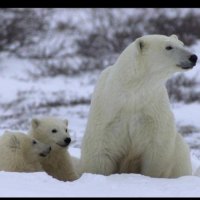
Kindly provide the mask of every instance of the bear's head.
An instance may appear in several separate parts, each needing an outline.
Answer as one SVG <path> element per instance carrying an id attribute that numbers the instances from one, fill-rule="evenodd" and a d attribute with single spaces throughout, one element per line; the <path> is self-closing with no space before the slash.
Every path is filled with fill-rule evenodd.
<path id="1" fill-rule="evenodd" d="M 124 70 L 129 70 L 130 76 L 134 75 L 135 76 L 141 79 L 141 77 L 145 77 L 145 80 L 147 80 L 145 76 L 151 77 L 153 79 L 166 79 L 176 72 L 185 71 L 192 68 L 196 65 L 197 59 L 196 55 L 185 48 L 183 42 L 180 41 L 176 35 L 167 36 L 161 35 L 147 35 L 137 39 L 126 48 L 119 57 L 116 63 L 119 67 L 124 68 Z"/>
<path id="2" fill-rule="evenodd" d="M 26 134 L 21 132 L 17 132 L 5 131 L 5 132 L 2 137 L 3 140 L 5 140 L 7 145 L 12 152 L 23 156 L 26 160 L 27 161 L 31 162 L 35 161 L 38 161 L 38 157 L 44 157 L 48 155 L 51 149 L 50 145 L 42 143 L 37 140 Z"/>
<path id="3" fill-rule="evenodd" d="M 31 133 L 33 137 L 42 142 L 45 143 L 49 144 L 54 148 L 58 146 L 63 148 L 68 146 L 70 144 L 71 140 L 68 129 L 68 120 L 63 120 L 56 117 L 45 117 L 43 118 L 36 118 L 32 119 L 31 124 L 32 124 L 31 129 Z"/>

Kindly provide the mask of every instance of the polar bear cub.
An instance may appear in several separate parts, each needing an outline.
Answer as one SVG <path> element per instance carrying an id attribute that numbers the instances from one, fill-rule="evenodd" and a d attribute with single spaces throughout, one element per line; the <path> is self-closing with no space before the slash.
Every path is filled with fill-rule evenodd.
<path id="1" fill-rule="evenodd" d="M 177 132 L 174 117 L 170 107 L 169 99 L 165 85 L 167 79 L 177 72 L 185 72 L 192 68 L 197 62 L 197 56 L 186 49 L 181 41 L 174 35 L 170 36 L 158 35 L 147 35 L 137 39 L 124 50 L 113 65 L 105 69 L 101 74 L 94 91 L 92 98 L 86 130 L 83 139 L 81 153 L 81 164 L 82 172 L 88 172 L 107 175 L 115 173 L 138 173 L 149 176 L 156 177 L 177 177 L 192 174 L 191 162 L 188 147 L 181 135 Z"/>
<path id="2" fill-rule="evenodd" d="M 71 140 L 68 129 L 68 120 L 63 120 L 56 117 L 44 117 L 42 118 L 36 118 L 32 119 L 31 124 L 31 129 L 29 130 L 29 134 L 33 137 L 42 142 L 51 145 L 52 149 L 50 153 L 45 159 L 41 160 L 41 164 L 44 170 L 45 171 L 50 175 L 60 180 L 65 181 L 72 181 L 77 179 L 78 177 L 76 173 L 71 159 L 72 159 L 68 151 L 67 150 L 68 145 L 70 144 Z"/>
<path id="3" fill-rule="evenodd" d="M 42 143 L 24 133 L 20 132 L 17 132 L 5 131 L 3 135 L 1 136 L 0 137 L 0 170 L 14 172 L 29 172 L 40 171 L 41 167 L 39 160 L 44 157 L 49 153 L 51 149 L 50 145 Z"/>

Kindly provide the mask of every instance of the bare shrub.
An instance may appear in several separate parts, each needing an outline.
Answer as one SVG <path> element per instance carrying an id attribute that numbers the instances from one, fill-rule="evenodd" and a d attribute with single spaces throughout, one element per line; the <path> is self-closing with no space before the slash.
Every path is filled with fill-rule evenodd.
<path id="1" fill-rule="evenodd" d="M 117 57 L 128 44 L 138 37 L 142 35 L 142 30 L 140 30 L 140 25 L 143 19 L 143 15 L 141 14 L 135 16 L 131 18 L 124 20 L 119 20 L 114 14 L 113 10 L 105 9 L 96 9 L 91 11 L 91 18 L 93 26 L 92 31 L 83 37 L 77 38 L 76 43 L 78 47 L 76 53 L 77 55 L 81 57 L 82 61 L 81 66 L 82 70 L 87 70 L 102 69 L 109 65 L 114 64 Z"/>
<path id="2" fill-rule="evenodd" d="M 195 78 L 191 79 L 187 78 L 185 75 L 181 74 L 167 81 L 166 85 L 170 99 L 173 102 L 177 102 L 181 101 L 185 103 L 189 103 L 197 101 L 198 102 L 200 102 L 200 92 L 193 89 L 200 85 L 199 84 L 199 83 Z"/>
<path id="3" fill-rule="evenodd" d="M 123 50 L 128 45 L 137 38 L 145 34 L 162 34 L 166 35 L 177 34 L 182 41 L 187 45 L 192 45 L 199 37 L 198 28 L 200 25 L 200 14 L 191 11 L 182 16 L 180 10 L 177 11 L 174 16 L 170 16 L 166 9 L 139 9 L 140 12 L 135 13 L 137 9 L 127 9 L 129 14 L 120 10 L 103 8 L 93 8 L 91 9 L 86 9 L 88 20 L 81 23 L 91 28 L 82 28 L 79 23 L 75 23 L 69 17 L 64 21 L 58 21 L 53 28 L 49 29 L 49 35 L 56 35 L 56 39 L 54 45 L 47 43 L 40 48 L 37 48 L 35 52 L 36 68 L 33 73 L 35 73 L 37 77 L 64 75 L 69 75 L 78 74 L 84 71 L 101 70 L 110 65 L 114 64 L 118 56 Z M 52 38 L 50 37 L 46 39 L 51 42 Z"/>
<path id="4" fill-rule="evenodd" d="M 0 35 L 0 52 L 8 52 L 20 56 L 24 53 L 26 54 L 26 50 L 25 52 L 26 47 L 36 44 L 39 42 L 42 36 L 47 29 L 47 23 L 44 14 L 45 9 L 41 10 L 29 8 L 1 8 L 0 11 L 0 24 L 1 28 Z"/>
<path id="5" fill-rule="evenodd" d="M 178 124 L 178 132 L 179 132 L 184 136 L 197 132 L 199 132 L 200 131 L 197 127 L 190 125 L 186 125 L 182 126 L 184 125 L 179 126 Z"/>
<path id="6" fill-rule="evenodd" d="M 180 12 L 177 12 L 177 15 L 173 16 L 174 17 L 169 17 L 166 12 L 160 12 L 160 15 L 156 17 L 149 18 L 149 19 L 145 25 L 145 30 L 150 34 L 155 34 L 155 33 L 167 35 L 175 34 L 178 35 L 179 39 L 184 42 L 184 44 L 189 46 L 195 43 L 199 36 L 200 20 L 200 14 L 195 13 L 191 11 L 184 16 L 182 16 Z"/>
<path id="7" fill-rule="evenodd" d="M 178 11 L 175 16 L 170 17 L 166 9 L 154 9 L 155 13 L 158 12 L 156 15 L 152 15 L 152 13 L 147 9 L 145 9 L 136 15 L 134 13 L 130 15 L 125 19 L 121 20 L 115 16 L 113 10 L 105 9 L 95 9 L 91 14 L 91 19 L 93 24 L 93 28 L 90 32 L 85 34 L 84 37 L 77 38 L 76 43 L 78 47 L 76 53 L 80 57 L 82 61 L 81 65 L 81 69 L 86 70 L 102 69 L 109 65 L 114 64 L 115 61 L 118 55 L 122 52 L 125 47 L 137 38 L 145 34 L 162 34 L 166 35 L 177 34 L 180 39 L 188 46 L 194 44 L 199 37 L 199 32 L 197 27 L 200 27 L 200 14 L 191 12 L 189 12 L 182 16 Z"/>

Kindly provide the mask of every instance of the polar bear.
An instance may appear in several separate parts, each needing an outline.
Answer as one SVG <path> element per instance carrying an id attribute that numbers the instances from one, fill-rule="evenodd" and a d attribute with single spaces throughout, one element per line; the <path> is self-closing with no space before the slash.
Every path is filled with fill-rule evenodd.
<path id="1" fill-rule="evenodd" d="M 43 157 L 47 156 L 51 149 L 50 145 L 44 144 L 36 140 L 24 133 L 20 132 L 9 131 L 5 131 L 3 135 L 1 136 L 0 137 L 0 170 L 14 172 L 27 172 L 40 171 L 41 167 L 40 162 L 40 158 Z"/>
<path id="2" fill-rule="evenodd" d="M 59 180 L 66 181 L 72 181 L 77 179 L 78 177 L 74 168 L 74 166 L 72 162 L 72 158 L 67 150 L 67 148 L 71 141 L 68 130 L 68 120 L 63 120 L 56 117 L 44 117 L 42 118 L 36 118 L 32 119 L 31 123 L 31 127 L 29 131 L 29 133 L 31 136 L 44 143 L 51 145 L 51 149 L 52 148 L 50 153 L 45 159 L 41 160 L 41 164 L 44 171 L 48 173 L 50 175 Z"/>
<path id="3" fill-rule="evenodd" d="M 189 149 L 182 137 L 176 130 L 175 120 L 171 110 L 168 96 L 165 84 L 167 79 L 177 72 L 184 72 L 195 66 L 198 57 L 185 48 L 183 43 L 179 40 L 176 35 L 169 36 L 159 35 L 147 35 L 137 39 L 126 48 L 117 59 L 115 64 L 105 69 L 101 74 L 94 91 L 92 98 L 86 130 L 82 141 L 81 158 L 81 167 L 82 172 L 88 172 L 106 175 L 117 173 L 138 173 L 153 177 L 177 177 L 192 174 L 191 162 L 189 153 Z"/>

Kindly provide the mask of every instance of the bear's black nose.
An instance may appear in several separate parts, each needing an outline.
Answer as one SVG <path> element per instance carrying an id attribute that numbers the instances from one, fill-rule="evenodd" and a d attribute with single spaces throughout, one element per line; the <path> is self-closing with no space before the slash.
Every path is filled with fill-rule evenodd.
<path id="1" fill-rule="evenodd" d="M 190 56 L 189 59 L 193 64 L 196 64 L 196 62 L 198 58 L 195 54 L 194 54 Z"/>
<path id="2" fill-rule="evenodd" d="M 69 144 L 71 142 L 71 138 L 67 137 L 68 138 L 64 138 L 66 139 L 64 140 L 66 144 Z"/>

